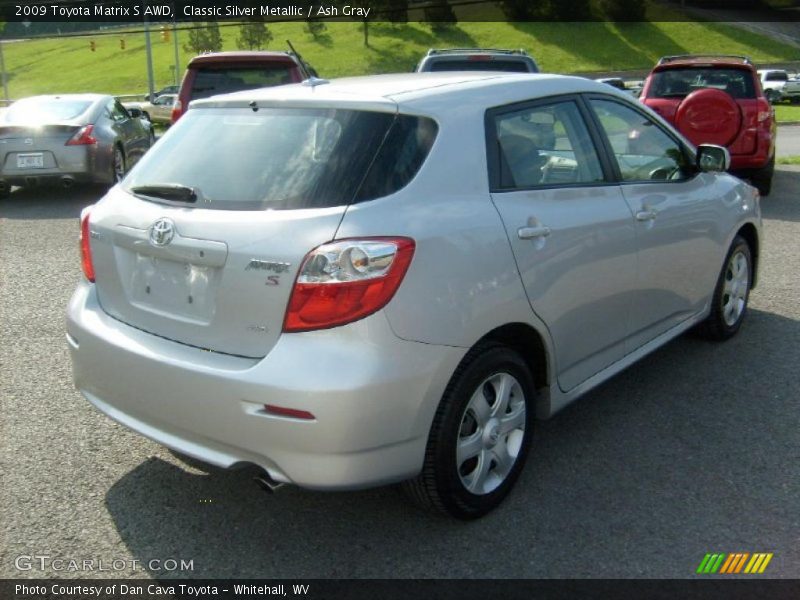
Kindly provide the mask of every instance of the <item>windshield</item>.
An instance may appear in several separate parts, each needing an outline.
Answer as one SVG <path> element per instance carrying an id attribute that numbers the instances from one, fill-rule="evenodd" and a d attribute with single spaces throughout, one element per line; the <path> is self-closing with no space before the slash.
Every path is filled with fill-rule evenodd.
<path id="1" fill-rule="evenodd" d="M 435 72 L 450 71 L 493 71 L 527 73 L 531 71 L 525 62 L 517 60 L 479 59 L 472 59 L 466 58 L 455 60 L 451 59 L 436 61 L 431 64 L 431 71 Z"/>
<path id="2" fill-rule="evenodd" d="M 665 69 L 654 73 L 648 96 L 658 98 L 685 97 L 697 89 L 713 88 L 725 91 L 735 99 L 752 99 L 756 97 L 752 74 L 749 70 L 732 68 L 694 67 Z"/>
<path id="3" fill-rule="evenodd" d="M 56 122 L 74 119 L 82 114 L 91 106 L 92 102 L 83 100 L 66 100 L 51 98 L 30 98 L 17 101 L 6 110 L 3 116 L 4 121 L 11 124 L 24 123 Z"/>
<path id="4" fill-rule="evenodd" d="M 291 83 L 290 64 L 286 63 L 278 63 L 264 66 L 252 67 L 233 67 L 199 68 L 196 73 L 191 92 L 191 99 L 202 99 L 214 95 Z"/>
<path id="5" fill-rule="evenodd" d="M 255 112 L 248 108 L 200 108 L 190 110 L 137 165 L 125 180 L 124 187 L 131 192 L 147 187 L 182 186 L 197 191 L 197 207 L 233 210 L 290 209 L 340 206 L 388 194 L 406 185 L 418 170 L 428 152 L 436 130 L 430 119 L 376 112 L 332 109 L 289 109 L 263 108 Z M 380 172 L 383 185 L 376 184 L 372 172 Z"/>

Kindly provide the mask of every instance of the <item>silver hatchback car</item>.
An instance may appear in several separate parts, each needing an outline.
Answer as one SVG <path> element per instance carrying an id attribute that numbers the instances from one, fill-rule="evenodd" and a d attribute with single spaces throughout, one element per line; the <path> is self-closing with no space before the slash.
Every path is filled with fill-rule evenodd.
<path id="1" fill-rule="evenodd" d="M 199 101 L 117 187 L 81 215 L 83 277 L 68 307 L 67 335 L 77 387 L 96 408 L 122 424 L 176 451 L 219 466 L 259 465 L 270 488 L 286 483 L 319 490 L 352 489 L 398 482 L 418 503 L 462 519 L 477 518 L 498 505 L 514 484 L 525 462 L 536 418 L 545 418 L 640 358 L 696 325 L 719 341 L 735 334 L 743 321 L 758 262 L 761 223 L 758 191 L 723 171 L 730 160 L 724 147 L 693 146 L 651 111 L 612 87 L 582 78 L 490 73 L 426 73 L 322 81 L 238 93 Z"/>

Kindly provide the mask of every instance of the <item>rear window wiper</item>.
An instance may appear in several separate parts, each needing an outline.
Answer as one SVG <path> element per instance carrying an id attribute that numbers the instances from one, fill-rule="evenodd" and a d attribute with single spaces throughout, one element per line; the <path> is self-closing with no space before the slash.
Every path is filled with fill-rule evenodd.
<path id="1" fill-rule="evenodd" d="M 129 189 L 134 194 L 158 198 L 172 201 L 181 202 L 193 203 L 197 201 L 199 194 L 197 189 L 187 186 L 179 184 L 154 184 L 150 185 L 145 185 L 135 186 Z"/>

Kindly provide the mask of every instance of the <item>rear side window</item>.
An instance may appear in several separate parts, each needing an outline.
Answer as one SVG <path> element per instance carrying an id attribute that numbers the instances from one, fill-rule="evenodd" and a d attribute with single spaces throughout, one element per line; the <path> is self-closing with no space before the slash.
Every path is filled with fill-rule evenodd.
<path id="1" fill-rule="evenodd" d="M 11 105 L 5 112 L 3 116 L 4 121 L 11 124 L 18 123 L 53 122 L 73 119 L 81 115 L 93 104 L 89 101 L 74 100 L 42 99 L 32 98 L 18 101 Z"/>
<path id="2" fill-rule="evenodd" d="M 497 114 L 494 120 L 493 142 L 497 144 L 496 153 L 489 149 L 489 156 L 496 154 L 498 163 L 492 171 L 496 173 L 493 189 L 502 191 L 568 184 L 585 184 L 602 182 L 604 177 L 600 161 L 577 105 L 571 101 L 539 105 Z"/>
<path id="3" fill-rule="evenodd" d="M 201 99 L 215 95 L 250 89 L 273 86 L 291 83 L 291 77 L 288 64 L 282 63 L 256 67 L 238 68 L 202 68 L 196 69 L 196 75 L 192 86 L 191 99 Z"/>
<path id="4" fill-rule="evenodd" d="M 701 67 L 684 67 L 656 71 L 652 76 L 652 82 L 647 96 L 657 98 L 682 98 L 699 89 L 712 88 L 724 91 L 734 98 L 739 99 L 754 99 L 756 95 L 752 72 L 746 69 Z"/>
<path id="5" fill-rule="evenodd" d="M 449 71 L 492 71 L 526 73 L 532 71 L 524 61 L 510 60 L 486 59 L 465 59 L 461 60 L 445 60 L 435 61 L 431 64 L 430 71 L 436 72 Z"/>
<path id="6" fill-rule="evenodd" d="M 410 181 L 426 156 L 435 133 L 435 127 L 429 119 L 365 111 L 328 109 L 290 109 L 262 108 L 257 112 L 247 109 L 202 108 L 190 111 L 177 123 L 155 148 L 147 153 L 124 181 L 127 190 L 142 186 L 177 185 L 191 187 L 197 191 L 197 207 L 230 210 L 297 209 L 347 205 L 356 199 L 367 200 L 396 191 Z"/>
<path id="7" fill-rule="evenodd" d="M 788 81 L 788 77 L 787 73 L 783 72 L 770 72 L 766 74 L 765 81 L 775 81 L 782 82 Z"/>

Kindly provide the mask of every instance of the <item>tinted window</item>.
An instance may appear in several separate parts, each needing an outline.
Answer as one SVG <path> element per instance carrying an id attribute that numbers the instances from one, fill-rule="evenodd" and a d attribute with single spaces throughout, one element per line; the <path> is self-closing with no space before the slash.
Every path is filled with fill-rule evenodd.
<path id="1" fill-rule="evenodd" d="M 273 64 L 265 66 L 240 68 L 202 68 L 196 69 L 196 74 L 192 88 L 192 99 L 206 98 L 213 95 L 263 87 L 267 87 L 290 83 L 291 77 L 288 64 Z"/>
<path id="2" fill-rule="evenodd" d="M 591 103 L 610 142 L 623 179 L 625 181 L 637 181 L 682 179 L 690 172 L 688 159 L 681 146 L 661 129 L 649 118 L 633 109 L 611 101 L 592 99 Z"/>
<path id="3" fill-rule="evenodd" d="M 766 74 L 765 81 L 788 81 L 788 77 L 787 73 L 783 72 L 772 72 Z"/>
<path id="4" fill-rule="evenodd" d="M 81 115 L 92 105 L 92 101 L 78 100 L 64 100 L 31 98 L 17 101 L 6 110 L 2 119 L 7 123 L 53 122 L 73 119 Z"/>
<path id="5" fill-rule="evenodd" d="M 752 73 L 748 70 L 731 68 L 691 67 L 667 69 L 653 73 L 648 97 L 665 98 L 681 98 L 698 89 L 711 88 L 719 89 L 738 99 L 755 98 L 755 88 Z"/>
<path id="6" fill-rule="evenodd" d="M 562 102 L 555 104 L 537 106 L 500 114 L 495 117 L 495 131 L 499 160 L 499 181 L 497 185 L 500 189 L 514 189 L 556 185 L 599 182 L 604 180 L 601 166 L 587 129 L 575 102 Z"/>
<path id="7" fill-rule="evenodd" d="M 374 112 L 343 110 L 262 108 L 256 114 L 248 109 L 199 109 L 190 111 L 178 121 L 160 143 L 143 158 L 126 180 L 126 188 L 167 183 L 188 186 L 199 190 L 198 206 L 230 210 L 287 209 L 337 206 L 391 192 L 408 182 L 418 168 L 429 146 L 426 137 L 431 125 L 420 125 L 421 119 Z M 363 180 L 365 192 L 357 194 Z"/>
<path id="8" fill-rule="evenodd" d="M 430 70 L 434 72 L 449 71 L 488 71 L 519 72 L 523 73 L 530 72 L 530 69 L 526 63 L 522 61 L 513 60 L 500 60 L 496 59 L 488 60 L 470 60 L 466 58 L 462 60 L 446 60 L 434 61 L 431 65 Z"/>

